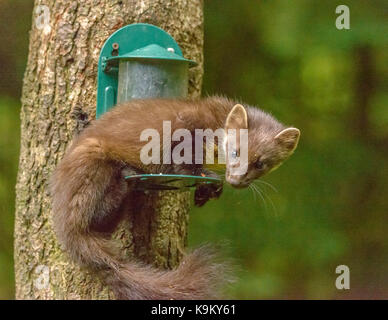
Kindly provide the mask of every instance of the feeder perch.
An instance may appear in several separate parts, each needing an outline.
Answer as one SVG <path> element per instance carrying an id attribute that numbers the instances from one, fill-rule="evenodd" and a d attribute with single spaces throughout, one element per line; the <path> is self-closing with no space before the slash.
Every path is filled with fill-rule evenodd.
<path id="1" fill-rule="evenodd" d="M 135 99 L 158 98 L 173 98 L 186 97 L 188 90 L 188 68 L 198 64 L 194 61 L 185 59 L 177 42 L 165 31 L 155 26 L 148 24 L 139 23 L 126 26 L 118 30 L 110 36 L 103 46 L 100 54 L 98 66 L 96 119 L 117 104 Z M 171 190 L 194 187 L 198 184 L 215 183 L 221 183 L 220 179 L 200 176 L 155 174 L 144 174 L 124 177 L 135 182 L 136 189 L 145 190 Z"/>

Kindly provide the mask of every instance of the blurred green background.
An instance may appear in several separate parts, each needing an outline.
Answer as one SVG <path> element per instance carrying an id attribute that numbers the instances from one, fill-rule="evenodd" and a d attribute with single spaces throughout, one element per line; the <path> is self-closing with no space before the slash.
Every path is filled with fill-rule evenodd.
<path id="1" fill-rule="evenodd" d="M 387 24 L 388 2 L 384 0 L 325 1 L 303 0 L 288 1 L 224 0 L 205 1 L 205 69 L 203 95 L 220 93 L 260 107 L 272 113 L 282 121 L 301 129 L 302 137 L 295 155 L 279 169 L 263 179 L 278 190 L 262 183 L 258 184 L 263 194 L 255 196 L 251 190 L 237 191 L 227 187 L 220 200 L 209 203 L 202 209 L 192 209 L 189 240 L 190 247 L 205 242 L 229 241 L 227 255 L 233 256 L 239 266 L 239 281 L 229 289 L 234 298 L 340 298 L 388 298 L 388 160 L 388 147 Z M 13 249 L 14 190 L 19 148 L 19 115 L 22 78 L 28 52 L 28 31 L 31 25 L 32 1 L 22 0 L 0 0 L 0 140 L 0 298 L 14 298 Z M 335 26 L 335 7 L 346 3 L 350 9 L 351 30 L 337 30 Z M 335 288 L 335 268 L 342 263 L 350 267 L 350 290 L 340 291 Z"/>

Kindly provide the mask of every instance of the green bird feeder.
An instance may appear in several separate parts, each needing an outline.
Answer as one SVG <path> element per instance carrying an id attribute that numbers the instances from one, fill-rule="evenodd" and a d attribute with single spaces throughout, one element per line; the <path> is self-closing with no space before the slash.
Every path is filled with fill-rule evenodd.
<path id="1" fill-rule="evenodd" d="M 198 64 L 191 60 L 185 59 L 177 42 L 165 31 L 155 26 L 148 24 L 139 23 L 126 26 L 113 33 L 104 44 L 100 54 L 98 66 L 96 119 L 117 104 L 135 99 L 160 98 L 173 98 L 186 97 L 188 92 L 188 68 Z M 200 176 L 152 174 L 126 176 L 127 180 L 136 181 L 135 186 L 141 190 L 171 190 L 194 187 L 198 184 L 221 183 L 221 179 Z"/>

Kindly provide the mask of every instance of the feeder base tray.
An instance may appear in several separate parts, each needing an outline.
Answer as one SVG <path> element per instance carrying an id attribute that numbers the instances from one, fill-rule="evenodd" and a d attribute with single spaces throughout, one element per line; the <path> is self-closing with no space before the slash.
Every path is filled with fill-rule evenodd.
<path id="1" fill-rule="evenodd" d="M 222 180 L 219 178 L 187 175 L 162 174 L 142 174 L 138 175 L 125 176 L 125 179 L 130 182 L 134 182 L 134 188 L 137 190 L 172 190 L 187 189 L 202 184 L 223 184 Z"/>

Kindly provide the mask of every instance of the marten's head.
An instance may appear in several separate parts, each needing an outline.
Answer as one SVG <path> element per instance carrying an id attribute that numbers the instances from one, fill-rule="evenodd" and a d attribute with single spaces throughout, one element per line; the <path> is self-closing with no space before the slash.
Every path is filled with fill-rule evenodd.
<path id="1" fill-rule="evenodd" d="M 225 177 L 227 182 L 234 187 L 239 188 L 247 187 L 252 181 L 277 168 L 293 153 L 297 146 L 300 135 L 300 131 L 296 128 L 290 127 L 286 127 L 268 114 L 254 107 L 247 107 L 237 104 L 232 109 L 228 115 L 225 124 L 225 128 L 227 135 L 224 142 L 226 161 L 226 170 Z"/>

